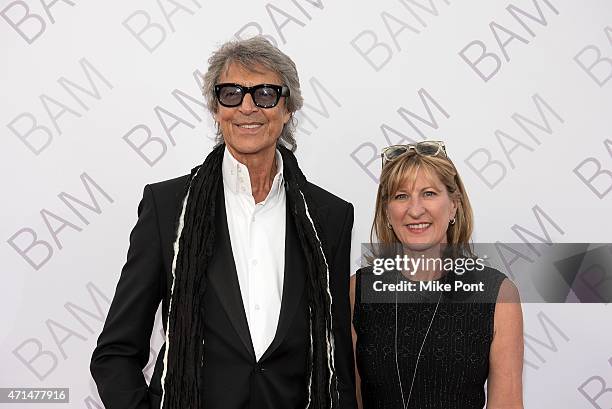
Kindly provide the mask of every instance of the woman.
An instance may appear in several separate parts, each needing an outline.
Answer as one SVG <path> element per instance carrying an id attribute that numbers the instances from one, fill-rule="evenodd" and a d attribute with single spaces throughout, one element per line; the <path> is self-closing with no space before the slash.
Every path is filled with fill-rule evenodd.
<path id="1" fill-rule="evenodd" d="M 465 409 L 482 409 L 485 405 L 484 385 L 487 381 L 487 408 L 522 409 L 522 362 L 523 358 L 522 313 L 516 287 L 497 270 L 484 266 L 459 276 L 457 271 L 449 272 L 434 263 L 434 267 L 409 269 L 404 265 L 381 276 L 375 275 L 372 267 L 360 269 L 351 280 L 351 300 L 353 307 L 353 338 L 356 360 L 357 399 L 362 408 Z M 374 251 L 378 257 L 390 248 L 400 248 L 403 255 L 415 259 L 450 257 L 454 262 L 463 256 L 474 259 L 469 242 L 473 227 L 471 207 L 463 184 L 441 141 L 427 141 L 412 145 L 395 145 L 383 150 L 383 167 L 378 190 L 372 234 L 385 249 Z M 450 293 L 435 289 L 457 281 L 482 283 L 483 291 L 461 296 L 460 291 Z M 378 289 L 385 280 L 393 284 L 406 283 L 417 291 L 396 291 L 382 295 L 372 290 L 372 283 L 378 281 Z M 418 291 L 428 281 L 440 286 Z"/>

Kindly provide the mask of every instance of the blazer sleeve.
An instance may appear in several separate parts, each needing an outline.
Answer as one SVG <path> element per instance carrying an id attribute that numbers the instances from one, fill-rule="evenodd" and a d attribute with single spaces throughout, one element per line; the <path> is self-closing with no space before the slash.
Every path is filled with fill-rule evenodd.
<path id="1" fill-rule="evenodd" d="M 354 218 L 353 204 L 347 203 L 344 220 L 336 248 L 336 253 L 332 255 L 333 263 L 330 273 L 335 279 L 336 294 L 333 300 L 335 356 L 335 365 L 338 383 L 339 399 L 339 405 L 341 409 L 356 409 L 354 363 L 354 358 L 351 334 L 351 318 L 349 294 L 351 236 Z"/>
<path id="2" fill-rule="evenodd" d="M 138 208 L 138 220 L 130 235 L 130 242 L 126 262 L 124 266 L 103 328 L 92 356 L 90 367 L 91 373 L 96 383 L 102 401 L 107 409 L 149 409 L 148 388 L 142 371 L 148 362 L 150 346 L 150 339 L 156 311 L 162 298 L 165 286 L 160 234 L 156 207 L 152 189 L 148 185 L 144 187 L 143 197 Z"/>

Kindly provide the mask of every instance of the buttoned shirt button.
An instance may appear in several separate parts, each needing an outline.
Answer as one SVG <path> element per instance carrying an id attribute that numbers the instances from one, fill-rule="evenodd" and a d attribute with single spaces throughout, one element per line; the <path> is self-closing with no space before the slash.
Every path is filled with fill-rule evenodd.
<path id="1" fill-rule="evenodd" d="M 257 266 L 258 262 L 257 259 L 253 259 L 252 261 L 252 265 L 255 266 Z"/>
<path id="2" fill-rule="evenodd" d="M 260 310 L 260 306 L 261 305 L 257 304 L 254 306 L 255 310 L 259 311 Z"/>

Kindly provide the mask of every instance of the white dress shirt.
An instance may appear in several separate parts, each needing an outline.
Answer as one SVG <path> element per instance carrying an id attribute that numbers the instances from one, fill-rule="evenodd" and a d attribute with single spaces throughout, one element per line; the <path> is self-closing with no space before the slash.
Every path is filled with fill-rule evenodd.
<path id="1" fill-rule="evenodd" d="M 225 147 L 222 171 L 226 213 L 230 239 L 242 298 L 256 359 L 259 360 L 273 340 L 276 332 L 280 312 L 284 277 L 286 214 L 286 195 L 283 178 L 283 164 L 280 152 L 276 151 L 277 172 L 273 180 L 270 192 L 262 202 L 256 204 L 252 192 L 249 173 L 247 167 L 235 159 Z"/>

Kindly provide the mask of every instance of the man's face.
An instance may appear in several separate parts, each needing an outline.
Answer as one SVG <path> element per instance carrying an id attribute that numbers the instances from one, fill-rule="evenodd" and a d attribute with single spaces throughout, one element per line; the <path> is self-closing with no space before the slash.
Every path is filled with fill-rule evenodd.
<path id="1" fill-rule="evenodd" d="M 272 108 L 260 108 L 255 105 L 250 94 L 246 94 L 241 104 L 235 107 L 225 107 L 219 104 L 215 116 L 228 149 L 233 156 L 238 159 L 247 155 L 255 155 L 274 150 L 284 125 L 290 118 L 290 113 L 286 110 L 285 97 L 281 97 L 277 105 Z M 268 84 L 283 85 L 278 75 L 266 68 L 258 65 L 249 70 L 238 64 L 232 63 L 219 79 L 218 83 L 233 83 L 249 87 L 265 83 Z"/>

